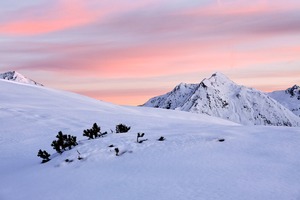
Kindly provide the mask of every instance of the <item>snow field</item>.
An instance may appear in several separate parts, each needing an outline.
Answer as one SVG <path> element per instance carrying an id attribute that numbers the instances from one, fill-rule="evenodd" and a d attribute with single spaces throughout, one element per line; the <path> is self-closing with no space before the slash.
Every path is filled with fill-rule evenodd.
<path id="1" fill-rule="evenodd" d="M 37 87 L 32 87 L 0 81 L 0 92 L 5 95 L 1 96 L 0 117 L 1 128 L 0 137 L 0 199 L 7 200 L 35 199 L 40 200 L 48 200 L 63 199 L 67 200 L 86 199 L 133 200 L 138 199 L 153 200 L 176 199 L 180 200 L 201 199 L 221 199 L 258 200 L 273 199 L 277 200 L 288 199 L 296 200 L 300 199 L 300 160 L 299 154 L 300 132 L 299 128 L 253 126 L 242 126 L 221 119 L 203 115 L 177 111 L 139 107 L 122 107 L 94 100 L 70 93 Z M 61 155 L 56 154 L 50 145 L 58 131 L 76 136 L 79 141 L 79 145 Z M 95 122 L 100 126 L 102 132 L 107 131 L 108 135 L 102 138 L 90 140 L 82 136 L 82 130 L 92 127 Z M 50 163 L 40 164 L 41 159 L 36 156 L 40 148 L 46 150 L 52 154 Z M 119 122 L 132 127 L 128 133 L 110 133 L 110 129 L 114 129 Z M 135 142 L 137 132 L 144 132 L 146 141 L 141 144 Z M 126 151 L 123 155 L 116 157 L 113 148 L 107 147 L 112 144 L 119 148 L 121 152 Z M 77 160 L 78 151 L 82 154 L 83 160 Z M 165 136 L 166 141 L 156 141 L 161 136 Z M 73 159 L 72 163 L 66 163 L 65 159 Z M 220 138 L 224 138 L 225 142 L 218 142 Z"/>

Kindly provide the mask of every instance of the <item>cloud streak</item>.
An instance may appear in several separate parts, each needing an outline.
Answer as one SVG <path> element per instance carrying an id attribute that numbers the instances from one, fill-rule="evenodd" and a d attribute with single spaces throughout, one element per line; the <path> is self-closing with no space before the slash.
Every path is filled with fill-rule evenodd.
<path id="1" fill-rule="evenodd" d="M 23 8 L 14 12 L 9 13 L 9 20 L 6 22 L 2 22 L 2 27 L 1 25 L 0 31 L 5 34 L 18 35 L 31 35 L 42 34 L 46 33 L 53 32 L 87 24 L 93 22 L 96 18 L 100 18 L 99 14 L 91 12 L 85 8 L 84 2 L 78 0 L 74 0 L 71 4 L 68 0 L 60 0 L 62 1 L 50 2 L 45 2 L 39 5 Z"/>
<path id="2" fill-rule="evenodd" d="M 280 64 L 285 63 L 278 71 L 283 74 L 286 70 L 291 70 L 295 67 L 291 63 L 299 63 L 300 29 L 300 3 L 293 0 L 283 1 L 245 1 L 241 0 L 233 1 L 208 1 L 204 4 L 200 2 L 184 1 L 179 1 L 175 4 L 169 0 L 144 0 L 137 3 L 125 0 L 120 3 L 113 3 L 109 1 L 83 1 L 79 0 L 73 1 L 68 0 L 54 1 L 45 0 L 36 5 L 22 6 L 2 13 L 0 23 L 0 35 L 4 37 L 0 41 L 0 69 L 7 70 L 12 66 L 17 70 L 29 72 L 36 71 L 45 76 L 49 73 L 62 74 L 70 79 L 82 76 L 103 79 L 129 79 L 173 76 L 180 78 L 186 78 L 184 74 L 200 73 L 205 74 L 221 71 L 230 73 L 233 69 L 241 74 L 253 67 L 258 74 L 262 65 L 269 70 Z M 131 96 L 136 92 L 133 87 L 118 93 Z M 159 85 L 154 83 L 148 91 L 158 91 Z M 93 91 L 99 91 L 98 87 L 93 85 Z M 84 93 L 91 95 L 91 91 Z"/>

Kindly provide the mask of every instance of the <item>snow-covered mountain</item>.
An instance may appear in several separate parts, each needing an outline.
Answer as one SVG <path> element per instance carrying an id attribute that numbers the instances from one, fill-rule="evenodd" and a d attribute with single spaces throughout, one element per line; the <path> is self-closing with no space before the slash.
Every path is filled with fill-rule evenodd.
<path id="1" fill-rule="evenodd" d="M 290 110 L 295 114 L 300 117 L 300 86 L 296 85 L 294 85 L 294 86 L 285 90 L 277 91 L 272 92 L 268 94 L 271 97 L 283 105 Z"/>
<path id="2" fill-rule="evenodd" d="M 20 83 L 30 84 L 32 85 L 43 86 L 43 85 L 32 80 L 19 73 L 15 71 L 10 71 L 8 72 L 7 72 L 0 74 L 0 79 L 8 80 L 10 81 L 14 81 Z"/>
<path id="3" fill-rule="evenodd" d="M 300 118 L 296 116 L 289 110 L 273 99 L 264 93 L 255 89 L 239 85 L 236 84 L 221 73 L 215 73 L 209 78 L 204 80 L 198 84 L 181 84 L 177 86 L 169 93 L 153 98 L 146 102 L 143 106 L 178 110 L 196 113 L 202 113 L 226 119 L 246 125 L 264 125 L 287 126 L 300 126 Z"/>
<path id="4" fill-rule="evenodd" d="M 211 200 L 219 199 L 226 200 L 238 199 L 247 200 L 267 200 L 299 199 L 300 177 L 299 169 L 300 165 L 299 153 L 300 149 L 300 129 L 291 127 L 249 126 L 244 126 L 222 119 L 205 115 L 173 110 L 138 107 L 118 106 L 68 92 L 55 90 L 44 87 L 34 87 L 30 85 L 0 80 L 0 178 L 0 200 L 49 200 L 58 199 L 71 200 L 94 199 L 119 200 L 151 200 L 155 199 L 164 200 L 176 199 L 181 200 L 196 200 L 200 199 Z M 59 131 L 76 136 L 79 145 L 58 155 L 50 145 Z M 101 126 L 101 132 L 108 131 L 107 135 L 101 138 L 90 140 L 83 136 L 83 130 L 90 128 L 94 122 Z M 117 134 L 110 131 L 118 123 L 123 123 L 132 127 L 128 133 Z M 51 161 L 41 164 L 41 159 L 36 155 L 39 149 L 45 150 L 51 154 Z M 144 139 L 149 139 L 141 144 L 136 142 L 137 132 L 145 133 Z M 114 147 L 118 147 L 122 155 L 116 157 Z M 156 140 L 162 136 L 166 137 L 165 141 Z M 78 161 L 78 151 L 82 159 Z"/>

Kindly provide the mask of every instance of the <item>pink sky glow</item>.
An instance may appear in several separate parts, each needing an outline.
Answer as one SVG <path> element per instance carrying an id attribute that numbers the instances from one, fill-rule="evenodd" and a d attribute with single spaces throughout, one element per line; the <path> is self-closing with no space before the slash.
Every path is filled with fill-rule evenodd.
<path id="1" fill-rule="evenodd" d="M 284 89 L 300 83 L 300 4 L 298 0 L 255 0 L 251 1 L 241 0 L 206 0 L 200 1 L 184 0 L 142 0 L 138 1 L 126 0 L 120 2 L 91 0 L 87 1 L 79 0 L 63 0 L 59 1 L 41 0 L 30 0 L 20 3 L 16 0 L 0 1 L 0 72 L 15 70 L 49 87 L 71 91 L 109 102 L 126 105 L 141 105 L 151 97 L 168 92 L 181 82 L 198 83 L 203 79 L 218 71 L 223 73 L 237 83 L 266 91 Z"/>

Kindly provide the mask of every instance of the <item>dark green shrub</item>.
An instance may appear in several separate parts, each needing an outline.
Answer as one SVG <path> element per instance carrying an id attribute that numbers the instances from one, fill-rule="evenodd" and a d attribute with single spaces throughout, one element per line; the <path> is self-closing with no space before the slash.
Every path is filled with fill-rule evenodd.
<path id="1" fill-rule="evenodd" d="M 62 152 L 61 145 L 57 142 L 59 141 L 54 140 L 51 145 L 56 152 L 61 154 Z"/>
<path id="2" fill-rule="evenodd" d="M 166 139 L 162 136 L 157 140 L 160 141 L 164 141 Z"/>
<path id="3" fill-rule="evenodd" d="M 129 131 L 131 127 L 127 126 L 123 124 L 120 124 L 116 125 L 116 133 L 125 133 Z"/>
<path id="4" fill-rule="evenodd" d="M 71 146 L 75 146 L 78 145 L 77 141 L 75 140 L 77 140 L 76 136 L 66 135 L 65 134 L 64 141 L 64 148 L 69 148 L 69 150 L 73 147 Z"/>
<path id="5" fill-rule="evenodd" d="M 43 151 L 40 149 L 38 152 L 37 156 L 42 158 L 42 160 L 43 158 L 42 163 L 45 163 L 51 160 L 50 159 L 49 157 L 52 156 L 47 152 L 45 150 Z"/>
<path id="6" fill-rule="evenodd" d="M 93 139 L 103 136 L 107 134 L 107 132 L 101 133 L 100 130 L 101 132 L 101 127 L 98 126 L 97 123 L 94 123 L 92 128 L 90 129 L 84 130 L 83 132 L 83 136 L 89 137 L 87 138 L 89 139 Z"/>
<path id="7" fill-rule="evenodd" d="M 83 136 L 85 136 L 89 138 L 89 139 L 93 139 L 99 137 L 101 128 L 96 124 L 98 123 L 94 123 L 92 128 L 90 129 L 84 130 L 83 132 Z"/>
<path id="8" fill-rule="evenodd" d="M 69 150 L 74 146 L 78 145 L 76 136 L 66 135 L 64 134 L 60 131 L 57 136 L 56 135 L 57 140 L 54 140 L 51 145 L 57 152 L 57 153 L 61 153 L 60 154 L 68 148 Z"/>

